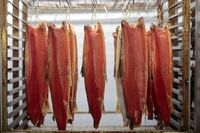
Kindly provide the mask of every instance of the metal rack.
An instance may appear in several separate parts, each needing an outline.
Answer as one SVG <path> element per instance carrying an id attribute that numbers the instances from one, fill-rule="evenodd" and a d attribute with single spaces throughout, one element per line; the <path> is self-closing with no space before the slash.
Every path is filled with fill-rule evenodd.
<path id="1" fill-rule="evenodd" d="M 24 56 L 25 37 L 26 31 L 25 33 L 27 22 L 27 4 L 22 0 L 15 0 L 11 1 L 7 0 L 1 0 L 1 6 L 0 10 L 1 14 L 1 39 L 2 65 L 1 64 L 2 70 L 2 88 L 1 92 L 2 98 L 2 119 L 1 123 L 2 127 L 0 128 L 4 131 L 7 131 L 9 129 L 22 129 L 26 127 L 28 122 L 27 116 L 26 105 L 25 82 Z"/>
<path id="2" fill-rule="evenodd" d="M 158 23 L 161 27 L 164 23 L 169 22 L 171 25 L 171 36 L 173 55 L 173 73 L 174 71 L 173 89 L 172 93 L 173 97 L 172 101 L 173 103 L 174 109 L 171 116 L 171 122 L 170 126 L 175 129 L 187 131 L 189 131 L 190 115 L 190 77 L 190 42 L 190 0 L 163 0 L 159 0 L 158 3 Z"/>

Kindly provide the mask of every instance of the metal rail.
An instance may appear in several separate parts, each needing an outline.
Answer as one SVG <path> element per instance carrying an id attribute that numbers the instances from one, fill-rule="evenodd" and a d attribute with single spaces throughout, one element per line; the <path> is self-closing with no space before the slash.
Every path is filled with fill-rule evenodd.
<path id="1" fill-rule="evenodd" d="M 195 109 L 194 116 L 194 133 L 198 133 L 200 130 L 200 1 L 198 0 L 196 0 L 196 11 L 195 9 L 196 14 L 195 17 L 196 15 L 195 27 L 196 31 L 195 29 L 195 54 L 196 52 L 195 61 L 195 70 L 196 68 L 195 73 L 195 91 L 194 89 L 195 97 L 194 102 L 195 106 L 194 111 Z"/>
<path id="2" fill-rule="evenodd" d="M 183 7 L 182 12 L 184 12 L 183 19 L 183 51 L 182 49 L 183 65 L 182 67 L 183 71 L 183 82 L 182 86 L 183 90 L 183 105 L 184 103 L 183 110 L 183 130 L 186 131 L 190 131 L 190 0 L 184 0 L 183 3 Z"/>
<path id="3" fill-rule="evenodd" d="M 2 0 L 0 0 L 0 19 L 1 17 L 0 22 L 0 132 L 4 131 L 3 130 L 3 95 L 2 91 L 3 93 L 2 82 L 2 75 L 1 77 L 2 73 L 2 33 L 3 23 L 5 18 L 2 17 L 4 16 L 3 13 L 4 9 L 3 8 L 4 4 Z"/>
<path id="4" fill-rule="evenodd" d="M 25 85 L 22 86 L 14 88 L 6 93 L 8 94 L 6 95 L 12 95 L 20 91 L 25 89 Z"/>
<path id="5" fill-rule="evenodd" d="M 3 131 L 7 131 L 7 105 L 6 107 L 7 101 L 7 75 L 6 71 L 7 65 L 6 56 L 7 58 L 6 41 L 6 28 L 5 24 L 6 22 L 7 4 L 7 0 L 0 0 L 1 5 L 0 3 L 1 11 L 0 9 L 1 15 L 0 13 L 1 21 L 1 37 L 0 35 L 1 39 L 1 63 L 2 61 L 1 70 L 2 70 L 1 75 L 2 87 L 0 92 L 1 94 L 1 104 L 0 102 L 1 108 L 1 125 L 2 127 L 0 129 Z"/>

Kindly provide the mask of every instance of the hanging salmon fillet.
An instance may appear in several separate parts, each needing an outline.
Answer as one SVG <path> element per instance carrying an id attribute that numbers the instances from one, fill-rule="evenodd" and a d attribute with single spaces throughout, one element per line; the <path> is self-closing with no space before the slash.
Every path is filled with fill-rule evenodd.
<path id="1" fill-rule="evenodd" d="M 154 91 L 155 93 L 153 83 L 152 68 L 152 59 L 153 49 L 152 42 L 153 40 L 151 36 L 151 32 L 147 32 L 146 39 L 147 37 L 147 41 L 148 55 L 148 78 L 147 93 L 147 103 L 148 115 L 148 119 L 153 119 L 154 109 L 154 104 L 155 106 L 154 102 L 155 96 Z"/>
<path id="2" fill-rule="evenodd" d="M 124 94 L 122 85 L 121 72 L 121 66 L 120 68 L 121 60 L 121 42 L 122 44 L 121 37 L 121 27 L 118 27 L 116 32 L 114 34 L 113 32 L 114 42 L 114 57 L 115 61 L 114 62 L 114 76 L 116 81 L 117 95 L 117 109 L 116 107 L 117 112 L 121 112 L 122 114 L 123 120 L 124 122 L 124 126 L 128 126 L 127 111 L 125 103 Z"/>
<path id="3" fill-rule="evenodd" d="M 141 122 L 142 114 L 145 108 L 146 100 L 147 83 L 148 73 L 148 64 L 147 51 L 146 38 L 146 34 L 144 22 L 143 18 L 140 18 L 137 24 L 133 25 L 134 24 L 130 25 L 125 21 L 121 21 L 122 31 L 122 54 L 121 58 L 122 62 L 122 75 L 123 87 L 126 105 L 127 110 L 129 119 L 130 119 L 130 125 L 129 125 L 131 129 L 135 126 L 140 126 Z"/>
<path id="4" fill-rule="evenodd" d="M 157 114 L 158 110 L 158 107 L 156 101 L 155 90 L 154 86 L 153 71 L 154 52 L 155 38 L 151 32 L 150 30 L 147 34 L 147 39 L 148 55 L 148 77 L 147 94 L 147 105 L 148 115 L 148 119 L 153 119 L 153 116 L 157 117 L 158 113 Z"/>
<path id="5" fill-rule="evenodd" d="M 43 123 L 45 114 L 49 111 L 48 96 L 48 86 L 46 78 L 47 72 L 47 38 L 46 27 L 44 23 L 42 23 L 36 28 L 30 25 L 27 26 L 26 39 L 25 61 L 26 86 L 27 102 L 27 109 L 28 115 L 34 125 L 41 126 Z"/>
<path id="6" fill-rule="evenodd" d="M 172 85 L 173 75 L 172 70 L 173 66 L 172 61 L 172 54 L 171 41 L 170 36 L 169 25 L 167 24 L 165 28 L 166 29 L 153 26 L 151 30 L 152 34 L 152 36 L 155 40 L 154 44 L 151 45 L 154 45 L 153 60 L 153 74 L 155 91 L 155 95 L 157 107 L 157 112 L 158 118 L 162 121 L 164 121 L 165 125 L 168 126 L 170 122 L 170 118 L 172 109 Z"/>
<path id="7" fill-rule="evenodd" d="M 101 117 L 102 112 L 104 108 L 103 105 L 104 94 L 106 75 L 106 58 L 104 38 L 103 31 L 100 23 L 97 23 L 97 24 L 94 31 L 90 26 L 85 26 L 84 29 L 85 35 L 84 33 L 84 38 L 83 59 L 83 64 L 82 73 L 84 77 L 85 85 L 87 96 L 88 103 L 89 107 L 89 111 L 90 111 L 94 121 L 94 128 L 98 128 Z"/>
<path id="8" fill-rule="evenodd" d="M 73 25 L 69 24 L 71 25 L 68 25 L 69 29 L 70 48 L 71 66 L 71 76 L 72 84 L 70 92 L 70 101 L 69 106 L 70 104 L 70 111 L 69 109 L 71 116 L 70 114 L 71 118 L 68 118 L 68 122 L 71 123 L 72 123 L 74 119 L 74 115 L 75 111 L 77 111 L 76 97 L 77 91 L 78 74 L 78 60 L 77 43 L 76 36 Z"/>
<path id="9" fill-rule="evenodd" d="M 69 103 L 70 93 L 70 88 L 72 84 L 71 81 L 71 68 L 70 55 L 69 32 L 65 23 L 63 22 L 61 28 L 57 28 L 53 25 L 52 25 L 48 27 L 49 31 L 48 37 L 49 57 L 49 82 L 52 100 L 54 115 L 59 130 L 65 130 L 68 118 Z"/>

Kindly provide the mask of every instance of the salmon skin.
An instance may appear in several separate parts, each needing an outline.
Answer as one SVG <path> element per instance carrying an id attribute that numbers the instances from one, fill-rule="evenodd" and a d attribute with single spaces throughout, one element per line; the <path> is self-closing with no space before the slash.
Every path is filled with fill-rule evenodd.
<path id="1" fill-rule="evenodd" d="M 154 26 L 153 25 L 151 29 L 152 37 L 155 40 L 153 45 L 154 45 L 153 60 L 153 75 L 155 91 L 155 96 L 157 109 L 157 113 L 158 117 L 161 122 L 164 122 L 165 125 L 168 126 L 170 122 L 170 118 L 172 109 L 172 85 L 173 75 L 172 70 L 173 66 L 172 59 L 172 49 L 171 45 L 170 32 L 169 28 L 170 28 L 169 24 L 166 24 L 165 28 L 161 28 Z"/>
<path id="2" fill-rule="evenodd" d="M 53 107 L 54 116 L 57 123 L 57 126 L 59 130 L 65 130 L 68 118 L 69 103 L 70 93 L 70 87 L 72 86 L 71 79 L 71 71 L 70 50 L 69 52 L 70 47 L 69 32 L 66 24 L 63 22 L 61 28 L 57 28 L 53 25 L 48 26 L 49 32 L 48 36 L 49 60 L 49 82 L 52 101 Z"/>
<path id="3" fill-rule="evenodd" d="M 72 123 L 74 119 L 74 115 L 75 111 L 77 111 L 76 97 L 77 91 L 78 75 L 78 58 L 77 45 L 77 41 L 76 36 L 73 25 L 69 24 L 68 26 L 69 30 L 70 49 L 71 65 L 71 75 L 72 85 L 70 89 L 70 98 L 69 107 L 70 107 L 69 111 L 70 117 L 69 115 L 68 122 L 71 123 Z"/>
<path id="4" fill-rule="evenodd" d="M 34 27 L 30 25 L 27 26 L 26 40 L 25 61 L 26 86 L 27 104 L 27 111 L 32 123 L 35 125 L 40 126 L 43 124 L 45 114 L 49 111 L 48 96 L 48 86 L 46 78 L 47 72 L 47 40 L 46 25 L 42 22 L 38 27 Z"/>
<path id="5" fill-rule="evenodd" d="M 121 27 L 118 27 L 116 32 L 114 34 L 113 32 L 114 42 L 114 75 L 116 82 L 117 98 L 117 105 L 116 110 L 117 112 L 121 112 L 123 119 L 124 125 L 125 127 L 128 126 L 128 122 L 129 122 L 127 118 L 127 111 L 125 103 L 123 88 L 122 84 L 121 69 L 120 65 L 121 63 L 121 48 L 122 42 Z"/>
<path id="6" fill-rule="evenodd" d="M 140 126 L 141 124 L 142 113 L 145 111 L 146 99 L 147 88 L 148 68 L 147 48 L 146 41 L 146 34 L 144 22 L 143 18 L 140 18 L 136 24 L 129 25 L 126 21 L 122 21 L 121 23 L 122 31 L 122 53 L 121 57 L 122 63 L 122 77 L 123 87 L 128 117 L 130 120 L 129 126 L 131 130 L 132 129 L 136 126 Z"/>
<path id="7" fill-rule="evenodd" d="M 90 26 L 85 26 L 84 29 L 84 40 L 83 57 L 83 61 L 82 74 L 84 77 L 86 91 L 89 108 L 89 110 L 93 118 L 94 124 L 94 128 L 98 128 L 104 106 L 103 105 L 104 94 L 106 75 L 106 57 L 105 48 L 104 37 L 102 27 L 100 23 L 97 23 L 97 24 L 94 31 Z"/>

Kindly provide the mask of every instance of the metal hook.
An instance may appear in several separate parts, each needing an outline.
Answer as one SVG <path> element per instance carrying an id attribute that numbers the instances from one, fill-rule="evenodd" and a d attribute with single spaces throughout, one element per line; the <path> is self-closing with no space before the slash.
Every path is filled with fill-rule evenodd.
<path id="1" fill-rule="evenodd" d="M 94 20 L 96 19 L 96 8 L 93 7 L 92 10 L 92 24 L 94 24 Z"/>
<path id="2" fill-rule="evenodd" d="M 59 15 L 61 12 L 60 11 L 62 6 L 61 1 L 62 0 L 59 0 L 59 6 L 58 11 L 58 15 L 60 18 L 61 22 L 62 20 L 62 16 L 61 15 L 59 16 Z"/>
<path id="3" fill-rule="evenodd" d="M 59 5 L 58 14 L 60 13 L 60 19 L 62 21 L 64 21 L 64 17 L 63 19 L 61 14 L 62 10 L 61 12 L 62 4 L 61 0 L 59 0 Z M 64 9 L 65 7 L 65 5 L 63 4 Z M 59 16 L 59 15 L 58 15 L 58 16 Z"/>
<path id="4" fill-rule="evenodd" d="M 92 13 L 92 25 L 94 23 L 94 19 L 96 19 L 96 9 L 97 1 L 95 0 L 91 0 L 92 4 L 92 11 L 91 9 Z"/>
<path id="5" fill-rule="evenodd" d="M 130 4 L 131 0 L 127 0 L 129 1 L 125 2 L 124 7 L 123 5 L 122 11 L 124 18 L 127 19 L 130 17 Z"/>
<path id="6" fill-rule="evenodd" d="M 106 12 L 106 18 L 108 15 L 108 11 L 106 7 L 104 5 L 105 14 Z"/>
<path id="7" fill-rule="evenodd" d="M 69 23 L 70 21 L 70 10 L 71 9 L 67 8 L 67 16 Z"/>
<path id="8" fill-rule="evenodd" d="M 56 3 L 57 12 L 56 10 L 55 21 L 57 20 L 57 19 L 59 7 Z"/>
<path id="9" fill-rule="evenodd" d="M 133 11 L 134 13 L 134 6 L 135 0 L 132 0 L 132 4 L 130 4 L 130 15 L 131 13 L 134 17 Z"/>
<path id="10" fill-rule="evenodd" d="M 33 16 L 35 16 L 36 19 L 37 15 L 38 10 L 39 11 L 39 7 L 38 9 L 34 9 L 34 11 L 30 19 L 31 22 L 33 20 Z"/>
<path id="11" fill-rule="evenodd" d="M 69 8 L 72 6 L 71 3 L 71 1 L 69 0 L 64 0 L 66 1 Z"/>
<path id="12" fill-rule="evenodd" d="M 36 12 L 35 17 L 37 22 L 39 22 L 39 18 L 38 15 L 39 7 L 38 10 Z"/>
<path id="13" fill-rule="evenodd" d="M 66 10 L 66 12 L 65 19 L 67 23 L 70 21 L 70 12 L 71 2 L 69 0 L 65 0 L 67 4 L 68 7 L 64 6 L 64 7 Z"/>
<path id="14" fill-rule="evenodd" d="M 33 18 L 34 15 L 36 20 L 37 18 L 38 20 L 38 18 L 37 14 L 39 10 L 39 1 L 41 0 L 38 0 L 34 2 L 33 5 L 33 13 L 30 20 L 31 22 Z M 38 8 L 37 9 L 37 7 L 38 7 Z"/>
<path id="15" fill-rule="evenodd" d="M 147 0 L 145 10 L 147 13 L 148 6 L 149 4 L 149 0 Z"/>

